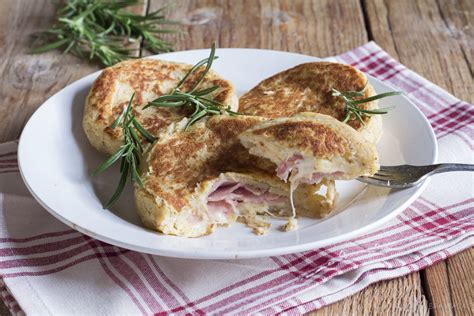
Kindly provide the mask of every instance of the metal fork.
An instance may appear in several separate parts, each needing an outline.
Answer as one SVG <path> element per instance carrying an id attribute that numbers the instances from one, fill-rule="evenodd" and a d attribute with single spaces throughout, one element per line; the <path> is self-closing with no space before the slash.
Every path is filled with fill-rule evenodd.
<path id="1" fill-rule="evenodd" d="M 442 163 L 444 164 L 439 164 L 420 166 L 407 165 L 391 166 L 381 166 L 377 173 L 370 177 L 360 177 L 356 180 L 372 185 L 393 188 L 406 188 L 416 186 L 420 184 L 430 176 L 439 173 L 458 171 L 474 171 L 474 165 L 470 164 L 452 164 Z"/>

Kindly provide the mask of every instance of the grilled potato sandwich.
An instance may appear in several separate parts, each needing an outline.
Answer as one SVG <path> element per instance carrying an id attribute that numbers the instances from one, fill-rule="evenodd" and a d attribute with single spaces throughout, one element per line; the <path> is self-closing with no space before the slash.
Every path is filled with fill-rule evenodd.
<path id="1" fill-rule="evenodd" d="M 324 62 L 313 62 L 299 65 L 269 77 L 240 97 L 239 102 L 239 112 L 244 114 L 261 116 L 270 118 L 289 117 L 295 114 L 305 112 L 319 113 L 331 116 L 340 121 L 344 120 L 347 113 L 343 99 L 333 96 L 333 89 L 344 92 L 355 91 L 361 91 L 361 95 L 356 98 L 367 98 L 375 95 L 374 89 L 367 81 L 367 77 L 361 72 L 352 66 L 338 63 Z M 382 132 L 382 121 L 380 115 L 363 116 L 361 121 L 355 118 L 350 119 L 347 123 L 374 144 L 380 139 Z M 373 110 L 378 109 L 377 100 L 357 105 L 364 110 Z"/>
<path id="2" fill-rule="evenodd" d="M 178 122 L 190 115 L 191 108 L 177 107 L 151 107 L 143 109 L 144 105 L 162 95 L 169 93 L 191 69 L 193 65 L 152 59 L 139 59 L 121 62 L 111 67 L 104 69 L 93 85 L 86 100 L 83 122 L 83 128 L 90 142 L 98 151 L 108 154 L 114 154 L 124 142 L 121 129 L 114 129 L 110 127 L 118 116 L 123 112 L 133 93 L 136 93 L 133 102 L 133 113 L 138 121 L 151 135 L 156 136 L 172 123 Z M 228 81 L 224 79 L 211 70 L 199 85 L 203 89 L 215 86 L 220 86 L 217 90 L 212 92 L 208 97 L 217 102 L 227 105 L 232 109 L 236 110 L 238 106 L 238 100 L 233 85 Z M 204 69 L 200 69 L 192 74 L 183 85 L 181 89 L 184 93 L 195 83 Z"/>
<path id="3" fill-rule="evenodd" d="M 240 141 L 253 155 L 266 158 L 277 165 L 276 173 L 279 178 L 286 181 L 290 175 L 293 179 L 310 184 L 318 183 L 324 178 L 335 180 L 349 180 L 361 176 L 372 176 L 378 169 L 378 155 L 374 144 L 365 139 L 362 135 L 349 126 L 327 115 L 314 113 L 300 113 L 288 118 L 279 118 L 262 122 L 243 132 L 239 137 Z"/>

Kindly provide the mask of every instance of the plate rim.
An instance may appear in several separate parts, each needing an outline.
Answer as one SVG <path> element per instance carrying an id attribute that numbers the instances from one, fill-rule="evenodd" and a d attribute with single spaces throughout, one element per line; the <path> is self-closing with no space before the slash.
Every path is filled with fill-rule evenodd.
<path id="1" fill-rule="evenodd" d="M 92 232 L 81 226 L 68 220 L 52 208 L 47 205 L 34 191 L 27 179 L 23 169 L 22 156 L 27 131 L 30 124 L 41 111 L 46 103 L 71 86 L 89 77 L 98 76 L 102 69 L 78 79 L 64 87 L 51 96 L 40 105 L 29 118 L 22 131 L 19 139 L 17 152 L 20 175 L 28 190 L 36 201 L 54 217 L 71 228 L 97 240 L 120 247 L 144 253 L 169 257 L 189 259 L 237 259 L 256 258 L 295 253 L 315 249 L 329 245 L 343 242 L 373 230 L 397 216 L 417 199 L 423 192 L 429 184 L 430 179 L 425 180 L 410 197 L 397 208 L 383 217 L 371 223 L 346 233 L 331 238 L 300 244 L 266 249 L 241 251 L 237 249 L 233 250 L 216 250 L 209 249 L 205 252 L 196 253 L 192 251 L 183 251 L 170 249 L 160 250 L 130 243 L 112 238 Z M 426 124 L 428 133 L 434 145 L 433 149 L 432 164 L 437 163 L 438 159 L 438 143 L 433 129 L 429 121 L 420 109 L 406 96 L 402 94 L 401 96 L 413 108 Z M 318 57 L 297 53 L 265 49 L 247 48 L 219 48 L 219 50 L 233 51 L 240 50 L 275 53 L 302 57 L 306 58 L 325 59 Z M 196 49 L 194 50 L 186 50 L 156 55 L 148 56 L 146 58 L 158 58 L 168 55 L 183 53 L 194 53 L 208 51 L 208 49 Z M 372 76 L 365 74 L 381 84 L 392 88 L 391 85 Z"/>

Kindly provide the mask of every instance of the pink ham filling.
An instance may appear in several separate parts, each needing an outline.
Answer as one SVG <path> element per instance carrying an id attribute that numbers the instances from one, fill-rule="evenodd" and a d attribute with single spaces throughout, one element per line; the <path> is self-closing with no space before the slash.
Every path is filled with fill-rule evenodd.
<path id="1" fill-rule="evenodd" d="M 238 182 L 223 181 L 215 184 L 213 190 L 208 196 L 207 205 L 210 217 L 217 223 L 227 223 L 229 218 L 238 214 L 238 207 L 239 203 L 266 203 L 270 206 L 286 203 L 287 197 L 271 193 L 264 189 L 250 186 L 250 185 Z M 314 172 L 297 178 L 298 172 L 298 167 L 303 158 L 302 154 L 294 154 L 279 165 L 276 171 L 278 177 L 286 182 L 290 175 L 295 179 L 295 189 L 299 182 L 310 184 L 315 184 L 320 182 L 324 176 L 333 179 L 340 177 L 344 173 L 340 172 L 328 173 Z"/>
<path id="2" fill-rule="evenodd" d="M 285 181 L 287 180 L 292 170 L 293 169 L 297 170 L 297 166 L 300 161 L 303 160 L 303 156 L 298 154 L 294 154 L 294 155 L 288 158 L 279 165 L 276 170 L 277 174 L 277 176 L 281 179 Z"/>
<path id="3" fill-rule="evenodd" d="M 287 180 L 291 173 L 294 178 L 298 175 L 298 167 L 299 163 L 303 160 L 303 156 L 300 154 L 295 154 L 284 161 L 277 167 L 276 171 L 278 177 L 284 181 L 288 181 Z M 302 176 L 298 181 L 308 184 L 315 184 L 320 182 L 323 177 L 328 177 L 334 179 L 343 175 L 343 173 L 341 172 L 328 173 L 314 172 L 314 173 Z"/>
<path id="4" fill-rule="evenodd" d="M 238 207 L 239 203 L 266 203 L 270 206 L 280 204 L 286 202 L 286 197 L 276 194 L 271 193 L 264 189 L 253 187 L 247 184 L 236 182 L 223 182 L 215 185 L 215 189 L 209 194 L 207 205 L 210 216 L 218 223 L 223 223 L 227 222 L 227 219 L 238 213 Z"/>

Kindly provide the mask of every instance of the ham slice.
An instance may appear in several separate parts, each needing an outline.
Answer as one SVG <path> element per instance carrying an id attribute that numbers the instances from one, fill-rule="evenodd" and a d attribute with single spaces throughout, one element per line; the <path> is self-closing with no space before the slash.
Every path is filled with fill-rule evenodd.
<path id="1" fill-rule="evenodd" d="M 235 216 L 236 210 L 235 204 L 231 201 L 227 200 L 220 200 L 218 201 L 211 201 L 207 203 L 207 205 L 209 216 L 213 221 L 217 223 L 222 224 L 228 223 L 231 218 Z"/>
<path id="2" fill-rule="evenodd" d="M 320 182 L 324 177 L 331 179 L 336 179 L 344 174 L 338 171 L 331 173 L 327 173 L 315 172 L 303 174 L 300 173 L 299 168 L 300 163 L 302 162 L 304 158 L 301 154 L 294 154 L 278 165 L 276 170 L 277 176 L 281 179 L 286 182 L 291 175 L 290 182 L 292 181 L 300 183 L 312 184 L 316 184 Z"/>
<path id="3" fill-rule="evenodd" d="M 223 184 L 217 187 L 213 192 L 209 194 L 208 198 L 208 202 L 211 201 L 218 201 L 233 197 L 232 196 L 234 191 L 242 185 L 241 183 L 237 183 L 233 184 L 229 183 L 223 183 Z"/>
<path id="4" fill-rule="evenodd" d="M 286 202 L 286 197 L 277 194 L 271 193 L 267 189 L 255 187 L 248 184 L 237 182 L 222 181 L 215 184 L 211 192 L 208 196 L 207 205 L 210 217 L 217 223 L 223 224 L 228 222 L 230 218 L 235 217 L 238 213 L 238 208 L 240 203 L 265 203 L 271 206 L 281 204 Z"/>
<path id="5" fill-rule="evenodd" d="M 293 169 L 297 166 L 299 162 L 303 160 L 303 156 L 302 155 L 294 154 L 294 155 L 290 157 L 281 163 L 277 168 L 276 172 L 278 177 L 283 180 L 286 181 L 288 178 L 292 170 Z"/>
<path id="6" fill-rule="evenodd" d="M 272 193 L 266 189 L 261 187 L 257 187 L 244 183 L 227 180 L 219 180 L 214 185 L 207 199 L 207 205 L 210 218 L 217 223 L 222 224 L 228 223 L 239 214 L 239 204 L 245 203 L 267 204 L 269 207 L 283 204 L 287 201 L 287 197 Z M 284 181 L 290 181 L 290 194 L 289 198 L 292 211 L 291 219 L 295 219 L 296 215 L 293 198 L 293 193 L 300 183 L 316 184 L 322 181 L 323 177 L 333 179 L 341 176 L 342 172 L 327 173 L 315 172 L 307 172 L 309 169 L 304 169 L 304 173 L 299 170 L 304 159 L 301 154 L 294 154 L 279 165 L 276 171 L 278 177 Z"/>

